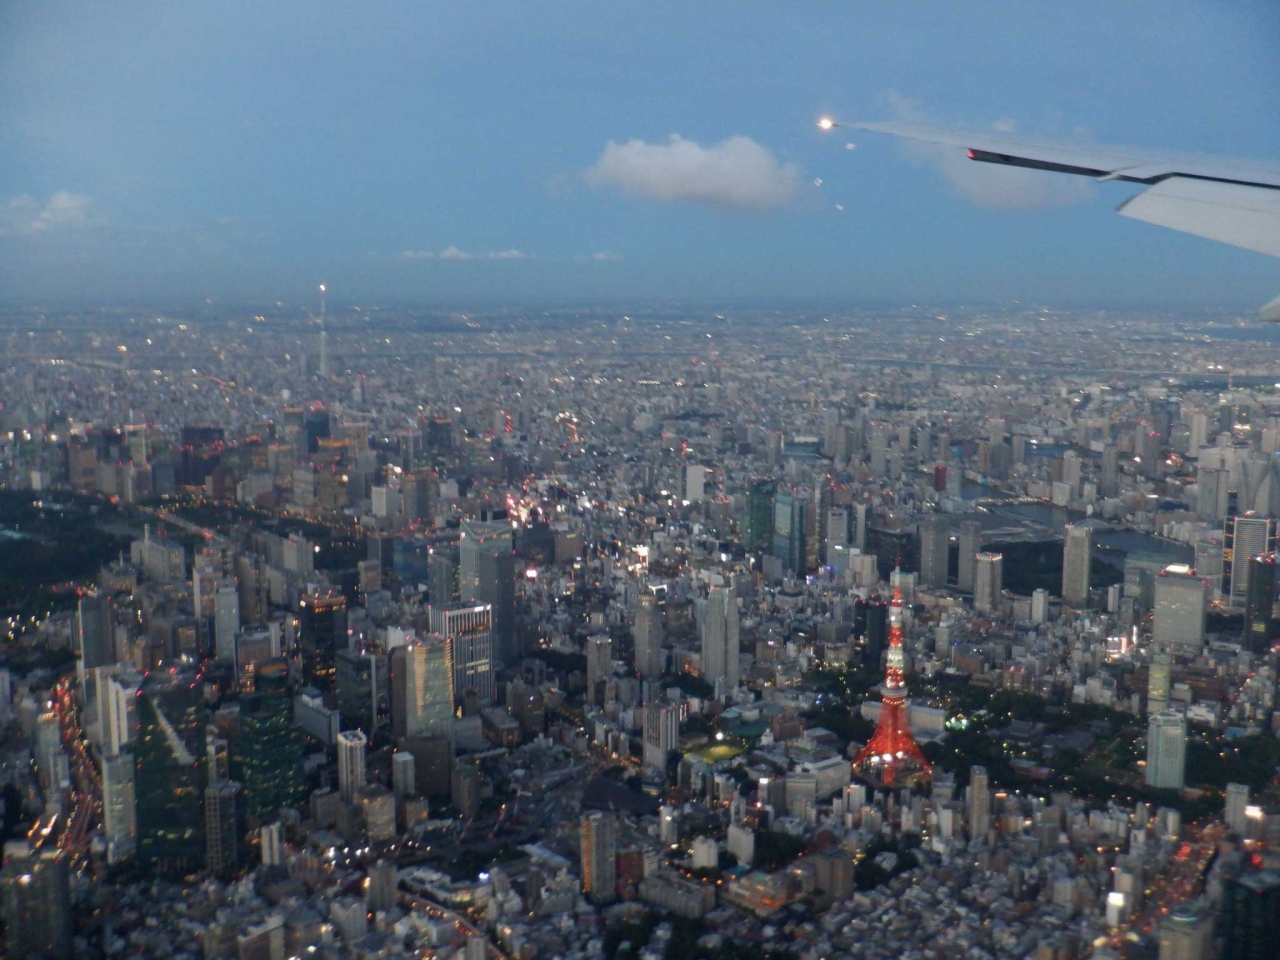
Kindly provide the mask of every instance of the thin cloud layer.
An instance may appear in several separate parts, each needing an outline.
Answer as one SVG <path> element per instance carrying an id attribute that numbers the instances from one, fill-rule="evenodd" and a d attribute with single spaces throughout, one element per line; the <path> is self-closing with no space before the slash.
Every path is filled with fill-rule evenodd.
<path id="1" fill-rule="evenodd" d="M 421 250 L 405 250 L 400 255 L 401 260 L 419 260 L 470 261 L 476 260 L 503 261 L 535 259 L 533 255 L 516 249 L 510 249 L 477 254 L 468 252 L 451 245 L 439 251 Z"/>
<path id="2" fill-rule="evenodd" d="M 0 236 L 35 236 L 63 230 L 78 229 L 90 226 L 97 222 L 92 201 L 88 196 L 67 191 L 57 191 L 43 204 L 29 194 L 18 195 L 0 205 Z"/>
<path id="3" fill-rule="evenodd" d="M 673 133 L 665 143 L 649 143 L 638 139 L 620 143 L 610 141 L 595 164 L 585 172 L 585 180 L 593 187 L 614 186 L 627 195 L 667 202 L 693 202 L 728 207 L 762 210 L 782 206 L 794 199 L 799 187 L 799 171 L 795 164 L 779 162 L 769 150 L 745 136 L 735 136 L 710 146 L 704 146 Z"/>
<path id="4" fill-rule="evenodd" d="M 956 190 L 978 206 L 1009 210 L 1027 210 L 1064 207 L 1091 200 L 1094 195 L 1092 184 L 1085 179 L 1019 167 L 1004 166 L 970 160 L 963 149 L 920 141 L 902 141 L 901 146 L 915 163 L 932 165 L 941 172 Z M 913 123 L 930 123 L 920 102 L 894 91 L 886 96 L 896 120 Z M 992 129 L 1000 133 L 1011 134 L 1016 132 L 1015 121 L 1005 118 L 993 124 Z"/>

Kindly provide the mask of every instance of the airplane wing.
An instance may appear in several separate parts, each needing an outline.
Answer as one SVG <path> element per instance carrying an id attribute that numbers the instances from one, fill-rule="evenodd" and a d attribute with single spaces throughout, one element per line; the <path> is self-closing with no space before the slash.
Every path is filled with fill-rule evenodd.
<path id="1" fill-rule="evenodd" d="M 965 149 L 972 160 L 1087 176 L 1103 181 L 1117 180 L 1145 184 L 1149 187 L 1120 205 L 1117 211 L 1123 215 L 1280 258 L 1280 165 L 1255 161 L 1119 147 L 1056 143 L 1023 139 L 992 132 L 970 132 L 899 123 L 853 123 L 856 128 Z M 1263 307 L 1263 319 L 1280 321 L 1280 297 Z"/>

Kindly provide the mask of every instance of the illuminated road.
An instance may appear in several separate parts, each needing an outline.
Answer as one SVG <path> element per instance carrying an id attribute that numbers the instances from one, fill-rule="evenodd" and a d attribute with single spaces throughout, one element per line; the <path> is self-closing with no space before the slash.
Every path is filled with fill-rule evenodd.
<path id="1" fill-rule="evenodd" d="M 74 863 L 81 863 L 87 858 L 89 847 L 89 834 L 96 820 L 101 801 L 101 784 L 100 777 L 85 748 L 85 743 L 79 720 L 79 713 L 70 688 L 65 682 L 56 689 L 56 703 L 62 730 L 64 748 L 68 754 L 72 771 L 72 790 L 73 806 L 66 825 L 59 840 L 59 849 L 68 854 Z"/>
<path id="2" fill-rule="evenodd" d="M 1160 920 L 1176 905 L 1195 898 L 1202 892 L 1204 871 L 1226 828 L 1219 822 L 1212 822 L 1203 828 L 1189 827 L 1177 850 L 1162 870 L 1150 883 L 1143 908 L 1127 922 L 1117 927 L 1111 938 L 1112 945 L 1118 949 L 1126 939 L 1141 939 L 1157 934 Z"/>

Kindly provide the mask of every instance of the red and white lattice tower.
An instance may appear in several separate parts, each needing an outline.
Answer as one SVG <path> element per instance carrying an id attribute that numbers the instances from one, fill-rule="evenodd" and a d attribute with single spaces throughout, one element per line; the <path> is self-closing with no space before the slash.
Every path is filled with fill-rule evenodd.
<path id="1" fill-rule="evenodd" d="M 889 638 L 885 679 L 881 687 L 882 705 L 874 735 L 854 760 L 854 770 L 870 781 L 886 785 L 908 785 L 929 777 L 932 769 L 921 752 L 910 730 L 904 674 L 904 656 L 902 642 L 902 610 L 900 589 L 895 587 L 893 599 L 889 609 Z"/>

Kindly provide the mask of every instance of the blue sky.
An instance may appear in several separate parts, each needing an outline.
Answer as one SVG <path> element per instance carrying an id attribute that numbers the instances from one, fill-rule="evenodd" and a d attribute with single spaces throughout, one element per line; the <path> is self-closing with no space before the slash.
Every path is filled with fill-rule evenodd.
<path id="1" fill-rule="evenodd" d="M 821 136 L 813 121 L 824 112 L 851 119 L 909 118 L 978 128 L 1000 124 L 1027 133 L 1280 160 L 1280 8 L 1241 0 L 918 3 L 435 3 L 64 3 L 57 0 L 6 0 L 0 17 L 0 299 L 17 304 L 71 299 L 114 301 L 300 299 L 326 280 L 336 300 L 433 305 L 638 303 L 648 301 L 758 303 L 925 301 L 1256 305 L 1280 292 L 1278 261 L 1117 217 L 1110 211 L 1134 188 L 1036 174 L 1027 182 L 969 184 L 873 134 Z"/>

